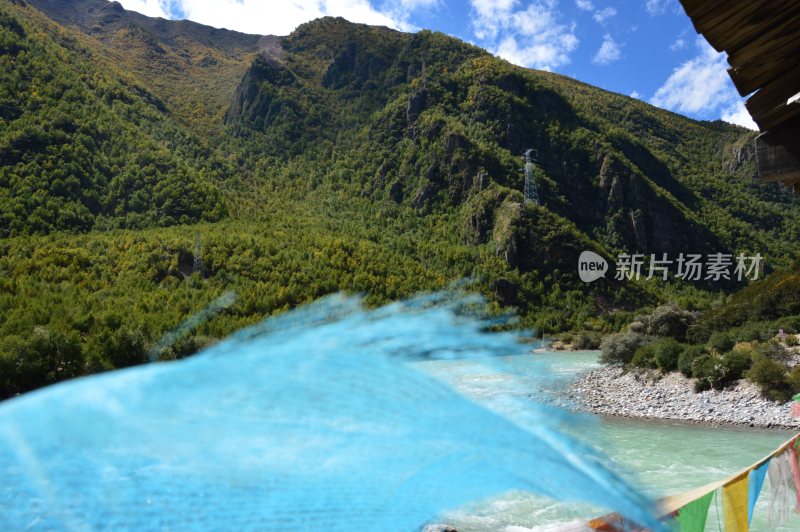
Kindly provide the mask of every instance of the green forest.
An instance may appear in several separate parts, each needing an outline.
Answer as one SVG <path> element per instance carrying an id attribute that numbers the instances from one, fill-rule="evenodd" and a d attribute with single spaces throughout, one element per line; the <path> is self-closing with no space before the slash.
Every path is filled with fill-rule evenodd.
<path id="1" fill-rule="evenodd" d="M 636 351 L 657 341 L 700 346 L 697 357 L 732 357 L 736 343 L 772 338 L 779 326 L 798 332 L 800 199 L 789 191 L 756 181 L 752 132 L 726 123 L 695 121 L 555 74 L 516 67 L 476 47 L 436 32 L 403 33 L 327 17 L 303 25 L 287 37 L 265 39 L 184 22 L 166 22 L 169 29 L 103 0 L 70 3 L 0 0 L 0 399 L 66 379 L 147 362 L 185 357 L 245 326 L 336 291 L 363 294 L 368 306 L 457 285 L 485 295 L 490 313 L 516 312 L 519 324 L 543 336 L 566 332 L 598 337 L 639 327 L 637 345 L 612 361 L 654 367 L 678 367 L 680 355 Z M 612 260 L 620 253 L 761 253 L 770 277 L 751 284 L 603 280 L 586 285 L 577 278 L 577 259 L 585 249 Z M 153 353 L 164 335 L 229 291 L 237 294 L 234 304 Z M 668 321 L 687 312 L 692 318 L 678 334 L 647 333 L 648 315 L 671 303 Z M 523 201 L 523 151 L 535 149 L 541 206 Z M 783 398 L 800 379 L 781 365 L 781 381 L 770 389 Z M 754 343 L 746 371 L 778 356 Z M 710 350 L 726 334 L 734 344 Z"/>

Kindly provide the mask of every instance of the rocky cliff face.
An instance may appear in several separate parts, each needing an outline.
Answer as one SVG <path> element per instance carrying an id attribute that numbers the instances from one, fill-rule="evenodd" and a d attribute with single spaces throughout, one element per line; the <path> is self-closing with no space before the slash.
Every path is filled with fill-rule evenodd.
<path id="1" fill-rule="evenodd" d="M 545 210 L 573 223 L 587 238 L 608 250 L 660 254 L 686 252 L 708 253 L 732 250 L 737 244 L 699 214 L 726 208 L 704 194 L 701 179 L 739 181 L 745 187 L 754 167 L 749 147 L 752 135 L 734 126 L 690 121 L 618 95 L 613 95 L 555 75 L 518 68 L 454 39 L 427 31 L 412 35 L 348 23 L 341 19 L 324 19 L 306 24 L 281 41 L 284 54 L 280 62 L 258 57 L 244 77 L 226 116 L 228 123 L 246 126 L 270 139 L 288 138 L 314 143 L 337 137 L 339 153 L 350 153 L 361 161 L 353 177 L 367 196 L 411 205 L 422 213 L 451 208 L 465 209 L 472 228 L 467 240 L 486 242 L 494 213 L 510 190 L 522 190 L 522 151 L 532 147 L 537 153 L 537 182 Z M 513 264 L 526 255 L 526 244 L 510 244 L 504 252 Z M 498 199 L 474 201 L 494 183 Z"/>

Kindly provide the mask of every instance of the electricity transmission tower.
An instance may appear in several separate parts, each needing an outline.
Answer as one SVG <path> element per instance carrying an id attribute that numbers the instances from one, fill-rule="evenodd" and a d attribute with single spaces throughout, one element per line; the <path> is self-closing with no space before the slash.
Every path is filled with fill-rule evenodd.
<path id="1" fill-rule="evenodd" d="M 198 274 L 203 278 L 203 264 L 201 254 L 201 243 L 200 234 L 198 231 L 196 234 L 194 249 L 194 253 L 193 272 Z"/>
<path id="2" fill-rule="evenodd" d="M 524 187 L 524 197 L 526 202 L 529 201 L 537 205 L 540 205 L 540 201 L 534 173 L 535 163 L 538 155 L 537 151 L 533 149 L 529 149 L 524 152 L 525 162 L 524 172 L 525 176 Z"/>

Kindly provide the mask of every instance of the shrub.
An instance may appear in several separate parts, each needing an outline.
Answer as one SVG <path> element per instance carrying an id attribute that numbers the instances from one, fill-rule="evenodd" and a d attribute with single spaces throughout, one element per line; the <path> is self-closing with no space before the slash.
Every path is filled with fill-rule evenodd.
<path id="1" fill-rule="evenodd" d="M 753 363 L 751 354 L 747 351 L 732 351 L 722 356 L 721 362 L 725 370 L 725 375 L 724 379 L 726 384 L 741 379 L 751 367 Z"/>
<path id="2" fill-rule="evenodd" d="M 673 338 L 663 338 L 651 344 L 653 347 L 656 365 L 661 371 L 666 372 L 675 371 L 678 367 L 678 361 L 680 356 L 684 349 L 683 345 Z"/>
<path id="3" fill-rule="evenodd" d="M 710 390 L 711 386 L 707 380 L 703 379 L 697 379 L 694 383 L 693 388 L 695 393 L 699 393 L 705 391 Z"/>
<path id="4" fill-rule="evenodd" d="M 656 354 L 656 364 L 661 371 L 666 372 L 675 371 L 678 367 L 678 359 L 683 351 L 684 346 L 679 342 L 673 338 L 663 338 L 655 343 L 654 347 Z"/>
<path id="5" fill-rule="evenodd" d="M 652 342 L 641 346 L 637 348 L 631 360 L 631 365 L 641 368 L 648 368 L 653 369 L 657 367 L 655 350 Z"/>
<path id="6" fill-rule="evenodd" d="M 762 393 L 773 400 L 784 401 L 788 400 L 791 396 L 791 386 L 787 374 L 786 369 L 782 364 L 766 357 L 759 357 L 753 364 L 746 376 L 761 387 Z"/>
<path id="7" fill-rule="evenodd" d="M 678 358 L 678 370 L 687 377 L 693 377 L 692 364 L 695 359 L 707 353 L 706 348 L 701 345 L 693 345 L 685 347 L 685 348 Z"/>
<path id="8" fill-rule="evenodd" d="M 646 328 L 645 324 L 641 321 L 635 321 L 630 323 L 628 327 L 628 332 L 635 333 L 646 333 Z"/>
<path id="9" fill-rule="evenodd" d="M 791 332 L 796 333 L 800 332 L 800 315 L 793 316 L 785 316 L 776 321 L 773 325 L 774 325 L 773 329 L 784 329 L 787 333 Z"/>
<path id="10" fill-rule="evenodd" d="M 602 330 L 607 331 L 620 332 L 633 318 L 632 313 L 625 311 L 615 311 L 613 312 L 608 312 L 601 315 L 599 319 L 605 324 Z"/>
<path id="11" fill-rule="evenodd" d="M 678 341 L 670 337 L 661 338 L 648 342 L 646 341 L 647 337 L 643 337 L 643 342 L 635 350 L 630 360 L 631 365 L 638 367 L 655 369 L 657 368 L 666 373 L 676 370 L 678 366 L 678 359 L 684 348 Z"/>
<path id="12" fill-rule="evenodd" d="M 582 326 L 588 331 L 603 332 L 610 332 L 610 324 L 601 317 L 593 317 L 591 318 L 587 318 Z"/>
<path id="13" fill-rule="evenodd" d="M 800 392 L 800 366 L 796 366 L 790 371 L 788 379 L 788 383 L 791 390 L 791 394 L 795 394 Z"/>
<path id="14" fill-rule="evenodd" d="M 739 341 L 733 347 L 732 351 L 742 352 L 747 353 L 751 355 L 755 352 L 755 347 L 757 344 L 757 342 L 749 341 Z"/>
<path id="15" fill-rule="evenodd" d="M 691 312 L 684 310 L 673 304 L 658 306 L 652 314 L 644 316 L 638 316 L 628 329 L 632 332 L 643 332 L 649 335 L 674 338 L 683 341 L 686 337 L 687 329 L 695 322 L 695 314 Z"/>
<path id="16" fill-rule="evenodd" d="M 785 362 L 790 358 L 791 354 L 786 348 L 775 340 L 771 340 L 757 345 L 755 348 L 757 354 L 774 361 Z"/>
<path id="17" fill-rule="evenodd" d="M 688 311 L 684 310 L 673 304 L 657 307 L 647 322 L 648 333 L 652 335 L 674 338 L 683 341 L 685 338 L 688 327 L 695 321 L 695 315 Z"/>
<path id="18" fill-rule="evenodd" d="M 626 364 L 630 363 L 636 350 L 640 347 L 645 344 L 647 340 L 645 336 L 637 333 L 619 333 L 607 336 L 602 341 L 600 347 L 602 352 L 600 357 L 600 361 L 606 364 Z"/>
<path id="19" fill-rule="evenodd" d="M 712 334 L 708 341 L 708 345 L 720 353 L 724 353 L 732 350 L 736 342 L 734 340 L 728 333 L 722 332 L 717 332 Z"/>
<path id="20" fill-rule="evenodd" d="M 710 337 L 712 332 L 708 325 L 702 322 L 696 322 L 687 329 L 686 340 L 691 343 L 698 344 L 707 342 Z"/>
<path id="21" fill-rule="evenodd" d="M 692 375 L 702 384 L 695 384 L 695 390 L 699 388 L 705 389 L 720 387 L 725 377 L 725 369 L 721 362 L 720 358 L 714 354 L 707 353 L 695 358 L 691 366 Z"/>
<path id="22" fill-rule="evenodd" d="M 772 336 L 771 331 L 771 327 L 764 323 L 748 323 L 727 332 L 732 338 L 736 342 L 764 341 L 768 339 Z"/>
<path id="23" fill-rule="evenodd" d="M 581 350 L 592 350 L 600 348 L 601 336 L 599 333 L 591 331 L 585 331 L 576 335 L 573 339 L 572 345 L 574 349 Z"/>
<path id="24" fill-rule="evenodd" d="M 789 334 L 785 340 L 785 344 L 790 347 L 794 347 L 800 345 L 800 341 L 798 340 L 797 336 L 793 335 Z"/>

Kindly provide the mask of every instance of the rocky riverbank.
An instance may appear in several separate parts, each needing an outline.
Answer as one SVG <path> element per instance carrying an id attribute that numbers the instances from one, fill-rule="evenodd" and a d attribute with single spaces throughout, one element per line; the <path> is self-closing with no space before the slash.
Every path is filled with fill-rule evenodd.
<path id="1" fill-rule="evenodd" d="M 588 372 L 574 381 L 567 394 L 570 398 L 588 411 L 599 415 L 651 419 L 671 420 L 711 424 L 725 424 L 765 428 L 778 428 L 795 429 L 800 428 L 800 418 L 791 418 L 791 404 L 781 404 L 762 397 L 758 388 L 745 379 L 724 390 L 716 390 L 694 393 L 692 380 L 676 372 L 661 377 L 647 372 L 629 372 L 617 367 L 607 367 Z"/>

